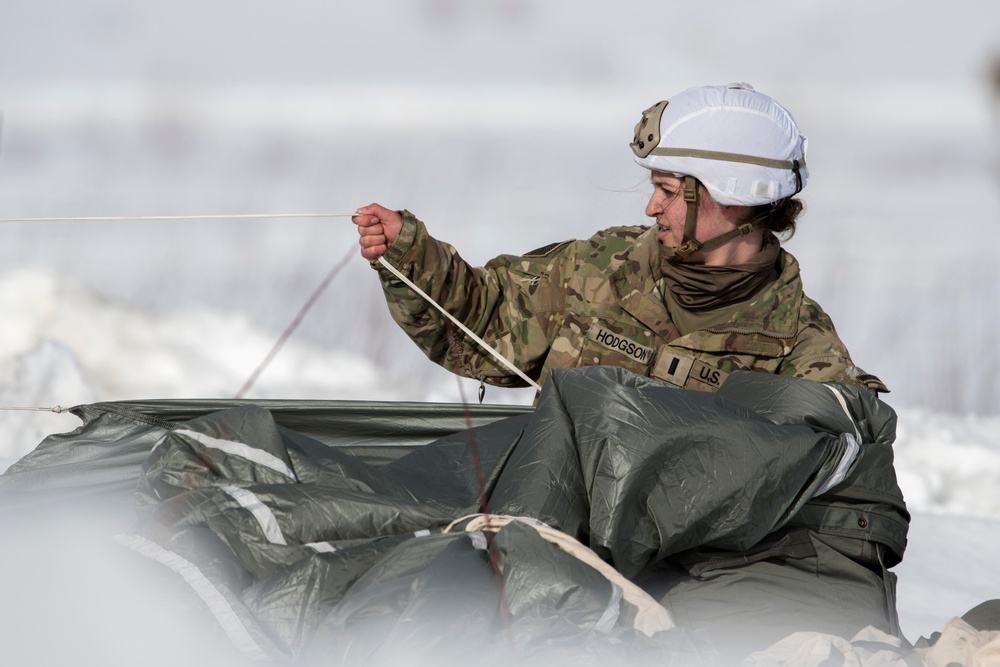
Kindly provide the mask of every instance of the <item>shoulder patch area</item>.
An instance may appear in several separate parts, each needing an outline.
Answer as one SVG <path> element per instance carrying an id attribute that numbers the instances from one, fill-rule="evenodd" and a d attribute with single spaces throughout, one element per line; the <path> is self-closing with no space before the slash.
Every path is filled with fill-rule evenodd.
<path id="1" fill-rule="evenodd" d="M 523 257 L 530 258 L 540 258 L 552 254 L 557 250 L 573 242 L 573 240 L 567 240 L 565 241 L 549 244 L 540 248 L 536 249 L 524 254 Z"/>
<path id="2" fill-rule="evenodd" d="M 857 380 L 864 386 L 877 393 L 889 393 L 890 391 L 886 385 L 876 376 L 865 373 L 858 374 Z"/>

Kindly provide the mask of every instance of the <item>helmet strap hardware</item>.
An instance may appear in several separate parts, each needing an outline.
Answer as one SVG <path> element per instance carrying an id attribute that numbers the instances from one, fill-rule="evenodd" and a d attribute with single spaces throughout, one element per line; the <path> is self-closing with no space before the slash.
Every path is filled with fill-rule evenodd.
<path id="1" fill-rule="evenodd" d="M 697 181 L 694 177 L 685 175 L 683 195 L 687 206 L 684 235 L 682 242 L 673 252 L 674 257 L 682 261 L 698 250 L 708 250 L 720 246 L 734 238 L 745 236 L 754 231 L 755 227 L 752 221 L 744 222 L 733 229 L 703 243 L 699 242 L 694 238 L 697 215 Z"/>
<path id="2" fill-rule="evenodd" d="M 686 204 L 686 215 L 684 232 L 682 243 L 673 251 L 678 258 L 684 259 L 701 248 L 701 244 L 695 240 L 695 232 L 697 216 L 697 181 L 693 176 L 685 175 L 684 180 L 683 197 Z"/>
<path id="3" fill-rule="evenodd" d="M 792 161 L 792 170 L 794 175 L 796 179 L 796 189 L 792 196 L 801 192 L 803 187 L 803 183 L 800 171 L 800 161 L 796 159 Z"/>
<path id="4" fill-rule="evenodd" d="M 660 101 L 643 112 L 641 120 L 634 127 L 634 138 L 630 145 L 635 155 L 640 158 L 648 156 L 659 143 L 660 139 L 659 129 L 661 116 L 668 103 L 664 101 Z"/>

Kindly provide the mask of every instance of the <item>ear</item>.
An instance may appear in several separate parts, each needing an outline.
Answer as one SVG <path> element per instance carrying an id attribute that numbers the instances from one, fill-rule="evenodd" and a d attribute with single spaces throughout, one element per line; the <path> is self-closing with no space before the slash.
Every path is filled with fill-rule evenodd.
<path id="1" fill-rule="evenodd" d="M 721 206 L 720 208 L 724 217 L 730 222 L 737 225 L 745 221 L 751 214 L 750 208 L 745 206 L 731 205 Z"/>

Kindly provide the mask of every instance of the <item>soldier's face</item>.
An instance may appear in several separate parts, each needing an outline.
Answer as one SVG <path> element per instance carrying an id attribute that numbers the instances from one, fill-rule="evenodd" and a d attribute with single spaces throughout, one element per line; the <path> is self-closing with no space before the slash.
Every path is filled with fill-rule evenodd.
<path id="1" fill-rule="evenodd" d="M 683 197 L 684 179 L 666 173 L 653 171 L 651 175 L 653 191 L 644 213 L 655 221 L 660 228 L 658 238 L 661 244 L 674 248 L 680 245 L 683 241 L 687 207 Z M 698 197 L 698 215 L 696 220 L 695 239 L 702 242 L 715 237 L 732 227 L 732 223 L 728 222 L 722 212 L 722 208 L 701 190 Z"/>
<path id="2" fill-rule="evenodd" d="M 660 229 L 658 237 L 660 243 L 669 247 L 678 247 L 682 241 L 686 215 L 686 205 L 683 198 L 683 180 L 670 174 L 655 171 L 650 173 L 653 191 L 645 210 L 647 216 L 653 218 Z"/>

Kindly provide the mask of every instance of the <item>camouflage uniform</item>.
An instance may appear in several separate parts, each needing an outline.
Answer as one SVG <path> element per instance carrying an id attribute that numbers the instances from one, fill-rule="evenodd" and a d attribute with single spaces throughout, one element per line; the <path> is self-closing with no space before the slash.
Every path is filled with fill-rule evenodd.
<path id="1" fill-rule="evenodd" d="M 783 269 L 778 278 L 744 309 L 737 310 L 726 324 L 682 335 L 671 320 L 658 285 L 660 256 L 656 227 L 612 227 L 584 241 L 565 241 L 521 256 L 501 255 L 479 270 L 466 264 L 451 246 L 431 238 L 422 222 L 403 210 L 404 227 L 384 258 L 531 378 L 543 383 L 550 369 L 609 364 L 690 389 L 715 391 L 732 371 L 743 369 L 865 386 L 878 391 L 887 391 L 879 379 L 856 368 L 826 313 L 803 293 L 798 264 L 790 254 L 782 252 Z M 503 386 L 523 386 L 524 382 L 451 326 L 424 300 L 377 263 L 391 315 L 432 360 L 455 373 Z"/>
<path id="2" fill-rule="evenodd" d="M 781 274 L 750 302 L 733 307 L 729 321 L 681 336 L 663 300 L 657 227 L 617 227 L 600 232 L 587 240 L 562 242 L 521 256 L 501 255 L 479 270 L 466 264 L 452 247 L 430 237 L 423 224 L 404 210 L 404 226 L 384 258 L 525 373 L 543 383 L 551 369 L 609 364 L 690 389 L 716 391 L 731 372 L 744 369 L 887 391 L 879 380 L 854 366 L 828 315 L 803 293 L 797 260 L 783 251 Z M 637 582 L 671 609 L 682 627 L 695 628 L 724 645 L 723 660 L 760 650 L 787 634 L 785 628 L 807 625 L 848 638 L 867 625 L 898 636 L 894 574 L 888 569 L 900 561 L 905 547 L 908 519 L 892 467 L 892 439 L 896 415 L 883 406 L 879 417 L 865 416 L 867 426 L 878 429 L 876 441 L 863 447 L 845 482 L 806 503 L 789 523 L 747 551 L 729 551 L 704 545 L 673 556 L 639 574 Z M 457 373 L 507 387 L 524 383 L 447 323 L 439 313 L 387 270 L 377 265 L 392 315 L 432 360 Z"/>

